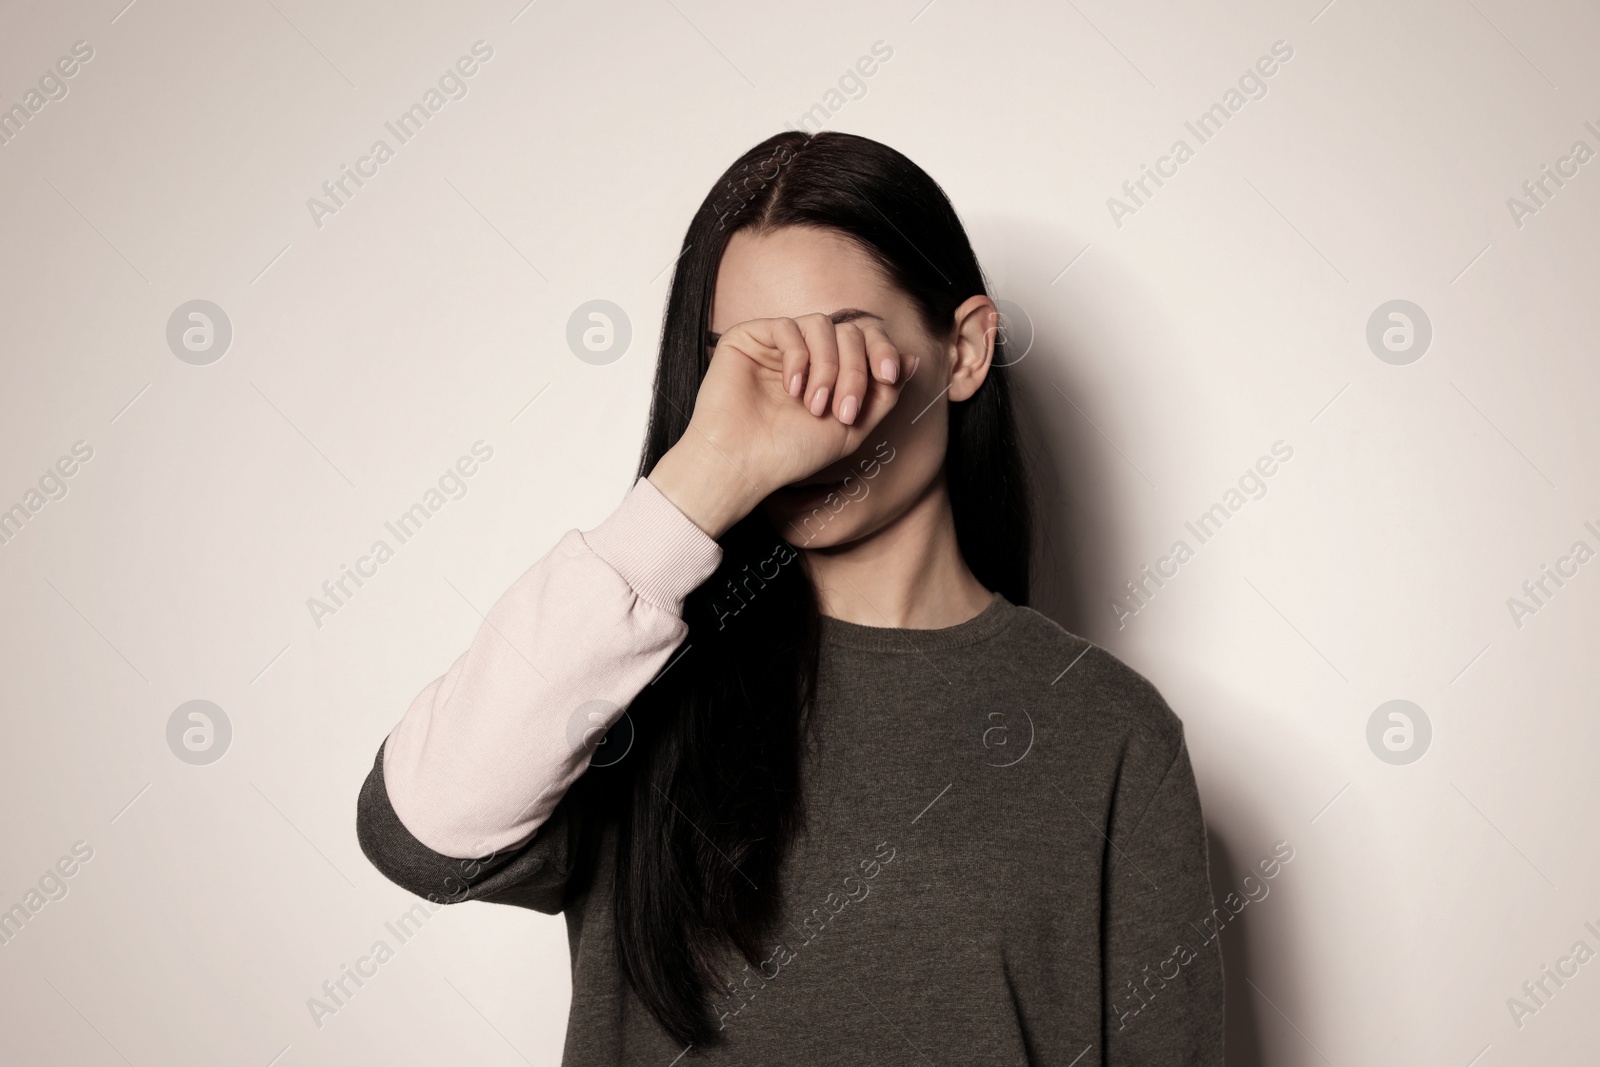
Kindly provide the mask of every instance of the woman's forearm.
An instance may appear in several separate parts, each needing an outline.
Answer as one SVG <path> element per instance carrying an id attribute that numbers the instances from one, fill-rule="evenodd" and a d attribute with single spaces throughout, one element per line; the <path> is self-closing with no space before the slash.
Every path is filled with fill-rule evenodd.
<path id="1" fill-rule="evenodd" d="M 753 509 L 767 492 L 757 483 L 763 472 L 741 470 L 737 460 L 718 449 L 714 443 L 702 439 L 692 425 L 683 438 L 662 457 L 648 475 L 648 479 L 685 515 L 711 537 L 718 538 Z"/>
<path id="2" fill-rule="evenodd" d="M 668 660 L 688 631 L 681 617 L 683 598 L 712 574 L 721 559 L 721 547 L 649 480 L 640 478 L 617 509 L 590 532 L 568 531 L 550 552 L 530 567 L 491 607 L 468 649 L 415 699 L 386 741 L 383 768 L 389 799 L 399 819 L 416 839 L 443 856 L 474 857 L 515 846 L 529 839 L 588 765 L 593 746 L 585 741 L 611 725 Z"/>

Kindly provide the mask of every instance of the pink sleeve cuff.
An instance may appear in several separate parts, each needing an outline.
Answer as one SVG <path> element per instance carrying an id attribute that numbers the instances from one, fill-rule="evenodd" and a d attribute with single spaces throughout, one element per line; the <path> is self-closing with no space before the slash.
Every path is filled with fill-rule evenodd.
<path id="1" fill-rule="evenodd" d="M 718 543 L 677 508 L 647 477 L 640 477 L 617 509 L 593 529 L 581 535 L 591 551 L 611 565 L 639 596 L 680 616 L 684 598 L 714 573 L 723 553 Z"/>

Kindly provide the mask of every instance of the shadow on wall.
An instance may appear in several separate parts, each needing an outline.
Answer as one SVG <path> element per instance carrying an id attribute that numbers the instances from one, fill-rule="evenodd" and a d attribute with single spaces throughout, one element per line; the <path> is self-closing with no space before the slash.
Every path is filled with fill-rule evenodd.
<path id="1" fill-rule="evenodd" d="M 1093 570 L 1127 534 L 1117 526 L 1118 514 L 1105 504 L 1115 491 L 1106 481 L 1108 472 L 1093 458 L 1098 444 L 1093 430 L 1081 419 L 1062 418 L 1061 407 L 1066 406 L 1054 386 L 1073 396 L 1075 392 L 1070 360 L 1045 355 L 1053 339 L 1037 335 L 1028 359 L 1040 362 L 1013 377 L 1021 435 L 1034 500 L 1036 529 L 1031 589 L 1032 606 L 1071 632 L 1092 637 L 1105 622 L 1096 614 L 1107 609 L 1098 603 Z M 1036 383 L 1047 360 L 1050 383 Z"/>
<path id="2" fill-rule="evenodd" d="M 1115 313 L 1084 295 L 1090 284 L 1074 287 L 1070 273 L 1051 285 L 1065 261 L 1086 244 L 1079 235 L 1045 232 L 1033 221 L 987 219 L 973 227 L 995 296 L 1023 307 L 1032 323 L 1032 337 L 1025 356 L 1007 353 L 1014 366 L 1011 380 L 1037 516 L 1031 606 L 1067 629 L 1097 642 L 1116 631 L 1107 593 L 1118 583 L 1105 573 L 1126 558 L 1130 536 L 1128 471 L 1089 419 L 1099 406 L 1083 369 L 1095 358 L 1129 358 L 1126 352 L 1106 353 L 1095 339 L 1118 335 Z M 1262 1002 L 1251 986 L 1250 923 L 1232 921 L 1220 933 L 1225 972 L 1227 1063 L 1232 1067 L 1262 1067 Z M 1247 813 L 1251 801 L 1205 803 L 1211 825 L 1207 827 L 1213 897 L 1219 907 L 1247 875 L 1260 828 Z M 1203 431 L 1204 412 L 1195 412 L 1197 427 L 1168 429 Z M 1228 838 L 1238 838 L 1243 859 L 1237 862 Z M 1156 307 L 1159 295 L 1140 292 L 1139 297 Z M 1094 285 L 1103 288 L 1105 268 L 1101 263 Z M 1127 286 L 1142 290 L 1142 283 L 1130 276 Z"/>
<path id="3" fill-rule="evenodd" d="M 1129 409 L 1135 397 L 1105 397 L 1103 383 L 1114 377 L 1136 392 L 1159 378 L 1182 378 L 1188 371 L 1180 364 L 1152 359 L 1149 353 L 1177 351 L 1171 339 L 1153 340 L 1161 332 L 1160 293 L 1149 291 L 1142 280 L 1119 269 L 1111 253 L 1087 247 L 1084 236 L 1041 226 L 1038 221 L 991 217 L 973 220 L 970 229 L 995 297 L 1023 309 L 1030 343 L 1019 353 L 1014 326 L 1009 330 L 1007 359 L 1038 519 L 1032 605 L 1074 633 L 1096 640 L 1116 630 L 1108 594 L 1119 584 L 1107 575 L 1137 555 L 1127 550 L 1131 531 L 1126 519 L 1136 495 L 1155 492 L 1102 433 L 1113 411 Z M 1171 424 L 1175 413 L 1161 414 L 1161 431 L 1170 440 L 1188 439 L 1192 427 Z M 1183 414 L 1203 424 L 1203 412 L 1186 409 Z M 1129 328 L 1128 315 L 1137 315 L 1138 328 Z M 1122 373 L 1105 373 L 1113 365 Z"/>

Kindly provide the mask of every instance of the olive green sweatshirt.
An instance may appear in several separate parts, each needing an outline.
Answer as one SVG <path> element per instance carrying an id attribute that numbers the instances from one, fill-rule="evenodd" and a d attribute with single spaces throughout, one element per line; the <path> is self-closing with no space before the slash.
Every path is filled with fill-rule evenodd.
<path id="1" fill-rule="evenodd" d="M 981 615 L 934 631 L 870 627 L 825 617 L 813 736 L 803 773 L 808 825 L 783 866 L 781 917 L 759 966 L 746 968 L 713 1003 L 725 1043 L 687 1050 L 670 1038 L 632 992 L 615 965 L 610 893 L 615 830 L 601 829 L 592 877 L 574 877 L 580 851 L 568 796 L 557 803 L 530 839 L 479 861 L 439 853 L 414 837 L 391 804 L 381 747 L 359 795 L 358 832 L 363 851 L 388 878 L 419 896 L 446 903 L 478 900 L 565 915 L 571 955 L 572 997 L 563 1061 L 565 1067 L 713 1064 L 811 1065 L 836 1063 L 1156 1067 L 1223 1064 L 1223 984 L 1200 804 L 1180 722 L 1149 682 L 1108 653 L 997 594 Z"/>

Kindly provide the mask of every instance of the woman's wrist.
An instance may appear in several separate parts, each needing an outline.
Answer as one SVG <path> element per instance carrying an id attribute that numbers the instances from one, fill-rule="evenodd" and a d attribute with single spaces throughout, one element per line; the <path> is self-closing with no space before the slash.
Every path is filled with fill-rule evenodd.
<path id="1" fill-rule="evenodd" d="M 712 538 L 718 538 L 755 508 L 766 495 L 733 461 L 699 438 L 693 427 L 661 458 L 647 476 L 648 480 L 687 517 Z"/>

